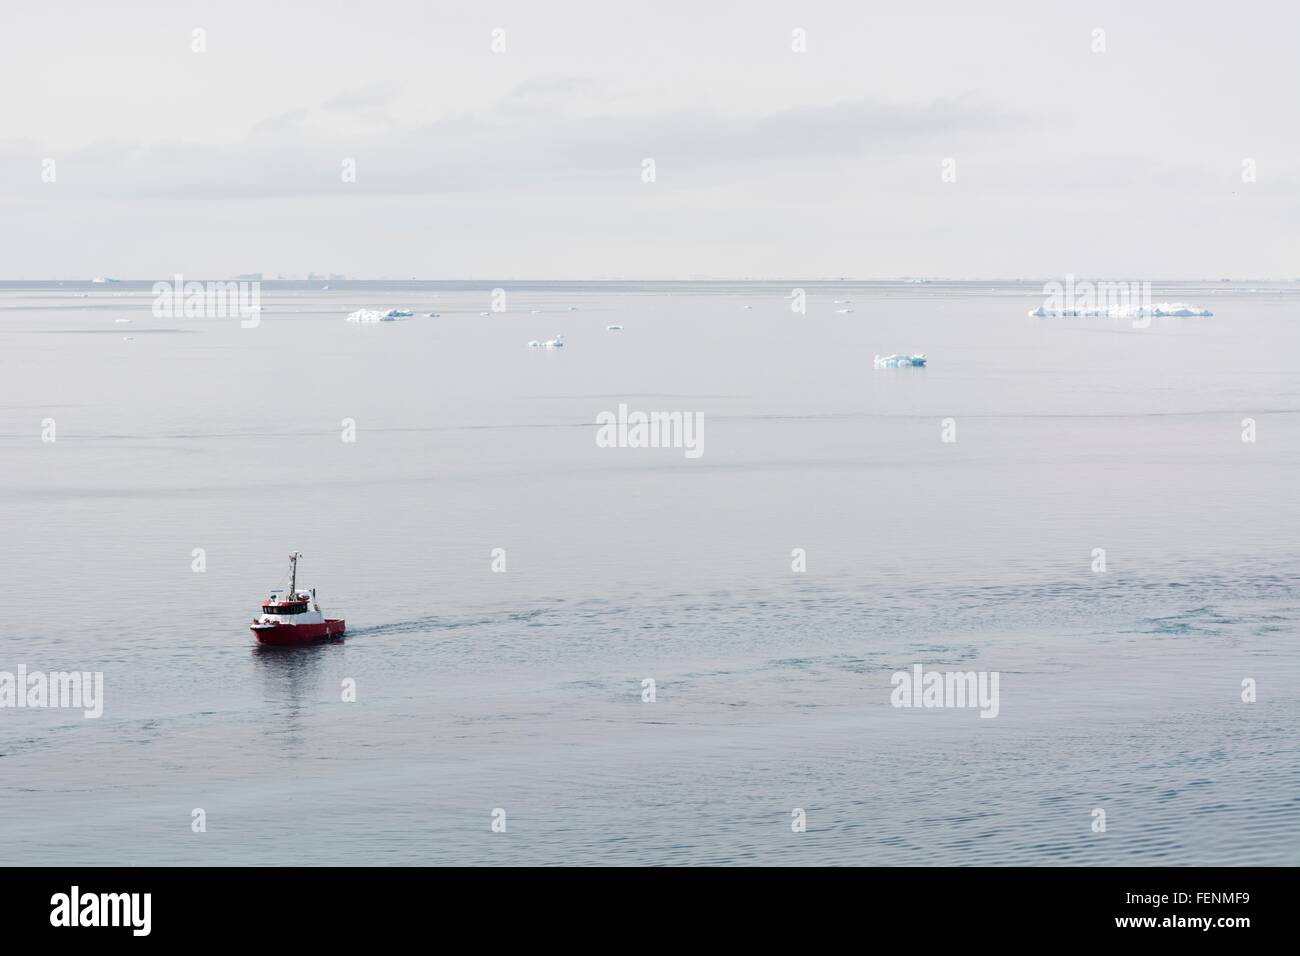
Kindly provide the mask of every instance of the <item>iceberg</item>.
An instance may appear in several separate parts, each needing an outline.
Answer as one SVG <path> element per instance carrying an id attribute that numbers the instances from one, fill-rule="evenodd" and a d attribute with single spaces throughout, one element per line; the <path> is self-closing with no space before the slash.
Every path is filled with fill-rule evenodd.
<path id="1" fill-rule="evenodd" d="M 1214 314 L 1208 309 L 1189 306 L 1183 303 L 1163 303 L 1156 306 L 1151 310 L 1150 314 L 1156 317 L 1174 316 L 1179 317 L 1210 317 Z"/>
<path id="2" fill-rule="evenodd" d="M 355 324 L 369 324 L 392 321 L 412 316 L 414 312 L 394 309 L 383 312 L 367 309 L 361 309 L 347 315 L 346 321 Z"/>
<path id="3" fill-rule="evenodd" d="M 875 355 L 874 368 L 926 367 L 927 357 L 922 354 L 908 355 L 895 354 L 886 356 Z"/>
<path id="4" fill-rule="evenodd" d="M 532 348 L 553 349 L 564 347 L 564 336 L 558 333 L 554 339 L 543 341 L 533 340 L 528 343 L 528 347 Z"/>
<path id="5" fill-rule="evenodd" d="M 1026 313 L 1031 317 L 1043 318 L 1082 317 L 1131 318 L 1162 317 L 1210 317 L 1214 314 L 1208 309 L 1191 306 L 1184 303 L 1166 303 L 1149 306 L 1135 306 L 1131 305 L 1119 306 L 1066 309 L 1050 309 L 1040 306 Z"/>

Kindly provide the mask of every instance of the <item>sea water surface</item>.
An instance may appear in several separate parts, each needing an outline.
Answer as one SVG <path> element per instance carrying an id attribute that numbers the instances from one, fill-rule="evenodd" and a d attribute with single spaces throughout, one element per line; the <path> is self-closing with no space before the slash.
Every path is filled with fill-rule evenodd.
<path id="1" fill-rule="evenodd" d="M 1029 319 L 1045 296 L 1038 282 L 332 282 L 264 283 L 258 327 L 230 318 L 155 318 L 151 283 L 0 283 L 0 669 L 103 671 L 104 713 L 0 707 L 0 864 L 1295 864 L 1300 862 L 1300 504 L 1300 283 L 1156 283 L 1154 298 L 1210 307 L 1211 319 Z M 257 649 L 246 624 L 284 574 L 291 549 L 329 615 L 348 619 L 347 641 L 290 652 Z M 891 707 L 891 674 L 914 667 L 1000 673 L 999 712 Z M 703 451 L 597 447 L 595 417 L 622 404 L 639 411 L 703 413 Z M 414 309 L 410 320 L 362 327 L 343 322 L 355 308 Z M 926 352 L 926 369 L 873 369 L 874 354 Z M 561 332 L 563 350 L 527 348 Z M 806 313 L 791 310 L 794 288 L 806 290 Z M 505 289 L 505 313 L 492 312 L 493 288 Z"/>

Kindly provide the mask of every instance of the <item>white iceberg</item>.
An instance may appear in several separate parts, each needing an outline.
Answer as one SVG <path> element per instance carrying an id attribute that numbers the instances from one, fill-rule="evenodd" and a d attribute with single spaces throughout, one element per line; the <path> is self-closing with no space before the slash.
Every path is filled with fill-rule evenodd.
<path id="1" fill-rule="evenodd" d="M 1028 312 L 1028 316 L 1042 318 L 1085 317 L 1126 318 L 1166 317 L 1210 317 L 1214 314 L 1208 309 L 1191 306 L 1184 303 L 1170 303 L 1166 302 L 1148 306 L 1138 306 L 1132 305 L 1067 309 L 1051 309 L 1040 306 Z"/>
<path id="2" fill-rule="evenodd" d="M 927 359 L 923 354 L 908 355 L 895 354 L 886 356 L 875 355 L 874 368 L 926 367 Z"/>
<path id="3" fill-rule="evenodd" d="M 346 321 L 355 324 L 369 324 L 392 321 L 412 316 L 414 312 L 394 309 L 384 312 L 368 309 L 360 309 L 347 315 Z"/>
<path id="4" fill-rule="evenodd" d="M 1214 314 L 1210 310 L 1187 305 L 1183 303 L 1161 303 L 1153 308 L 1150 314 L 1156 317 L 1174 316 L 1179 317 L 1210 317 Z"/>

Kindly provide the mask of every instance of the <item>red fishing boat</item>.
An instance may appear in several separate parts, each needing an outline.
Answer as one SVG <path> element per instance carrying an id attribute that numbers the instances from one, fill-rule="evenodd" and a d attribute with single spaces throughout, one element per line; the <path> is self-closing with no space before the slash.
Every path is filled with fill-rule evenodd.
<path id="1" fill-rule="evenodd" d="M 290 577 L 288 586 L 283 592 L 273 592 L 262 604 L 262 615 L 252 620 L 251 629 L 258 643 L 273 645 L 294 645 L 315 643 L 342 637 L 345 631 L 345 620 L 326 618 L 317 602 L 315 589 L 299 592 L 296 587 L 296 567 L 301 554 L 295 551 L 290 554 Z"/>

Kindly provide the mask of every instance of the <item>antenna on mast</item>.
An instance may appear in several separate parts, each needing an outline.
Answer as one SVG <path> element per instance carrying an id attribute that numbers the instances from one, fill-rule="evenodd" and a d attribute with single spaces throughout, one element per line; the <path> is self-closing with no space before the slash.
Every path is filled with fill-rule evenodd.
<path id="1" fill-rule="evenodd" d="M 296 597 L 296 567 L 298 559 L 302 556 L 300 551 L 292 551 L 289 556 L 291 575 L 289 585 L 289 600 L 294 600 Z"/>

